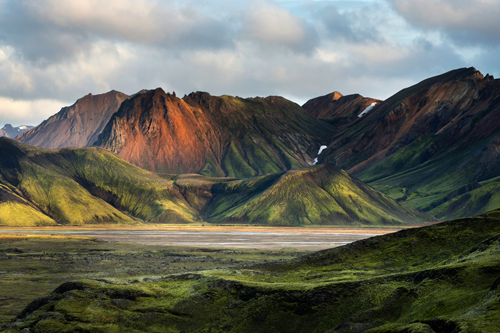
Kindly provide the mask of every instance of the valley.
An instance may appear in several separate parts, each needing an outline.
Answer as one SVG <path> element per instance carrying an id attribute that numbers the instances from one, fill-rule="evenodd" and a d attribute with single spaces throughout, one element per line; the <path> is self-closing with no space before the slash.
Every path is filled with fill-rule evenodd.
<path id="1" fill-rule="evenodd" d="M 8 321 L 14 314 L 19 313 L 16 320 L 1 326 L 5 332 L 38 331 L 136 332 L 178 331 L 206 332 L 371 332 L 494 332 L 498 326 L 500 257 L 499 253 L 500 212 L 496 211 L 479 217 L 446 222 L 420 228 L 408 229 L 355 242 L 348 245 L 311 253 L 299 253 L 286 249 L 276 251 L 220 250 L 171 248 L 100 242 L 88 239 L 57 240 L 17 239 L 7 239 L 2 242 L 2 262 L 8 264 L 2 273 L 16 280 L 2 279 L 14 295 L 3 295 L 4 320 Z M 37 294 L 53 289 L 54 283 L 63 283 L 49 294 L 32 302 L 20 313 L 21 305 Z M 28 286 L 36 286 L 40 282 L 44 288 L 31 295 Z M 25 298 L 12 303 L 22 289 Z"/>

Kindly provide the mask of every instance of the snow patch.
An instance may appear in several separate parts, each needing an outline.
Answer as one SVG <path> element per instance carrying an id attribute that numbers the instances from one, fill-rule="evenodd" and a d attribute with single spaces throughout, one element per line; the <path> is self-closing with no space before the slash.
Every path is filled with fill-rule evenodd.
<path id="1" fill-rule="evenodd" d="M 358 116 L 360 118 L 362 117 L 369 112 L 375 107 L 377 103 L 375 102 L 373 103 L 362 111 Z"/>
<path id="2" fill-rule="evenodd" d="M 319 155 L 323 152 L 322 151 L 326 149 L 327 147 L 326 145 L 322 145 L 319 150 L 317 155 L 318 157 L 315 158 L 313 163 L 311 164 L 312 166 L 317 164 L 318 160 Z"/>
<path id="3" fill-rule="evenodd" d="M 28 128 L 27 126 L 20 126 L 19 125 L 18 130 L 24 130 Z"/>

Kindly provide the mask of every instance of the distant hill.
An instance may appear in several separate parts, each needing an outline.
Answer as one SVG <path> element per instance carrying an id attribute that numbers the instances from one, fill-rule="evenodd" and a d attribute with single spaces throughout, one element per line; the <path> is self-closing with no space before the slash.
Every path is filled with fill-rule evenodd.
<path id="1" fill-rule="evenodd" d="M 278 173 L 247 180 L 239 180 L 232 178 L 213 178 L 200 175 L 163 175 L 152 173 L 132 165 L 109 152 L 98 147 L 51 150 L 28 146 L 6 138 L 0 138 L 0 225 L 20 226 L 65 224 L 76 225 L 103 223 L 188 223 L 202 221 L 217 223 L 231 222 L 282 225 L 326 224 L 334 225 L 357 224 L 364 225 L 398 224 L 425 221 L 432 219 L 402 206 L 351 177 L 332 165 L 320 166 L 305 170 Z"/>
<path id="2" fill-rule="evenodd" d="M 1 129 L 0 130 L 0 137 L 3 137 L 14 138 L 18 135 L 27 131 L 33 128 L 33 126 L 22 125 L 17 127 L 13 127 L 11 124 L 7 124 Z"/>
<path id="3" fill-rule="evenodd" d="M 131 223 L 139 221 L 174 223 L 191 222 L 196 219 L 197 213 L 185 200 L 171 181 L 137 167 L 133 166 L 101 148 L 87 148 L 50 150 L 27 146 L 5 138 L 0 138 L 0 225 L 24 226 L 30 225 L 65 224 L 75 225 L 103 223 Z"/>
<path id="4" fill-rule="evenodd" d="M 214 196 L 211 202 L 202 212 L 206 220 L 214 222 L 222 222 L 288 225 L 353 225 L 394 225 L 430 221 L 431 218 L 399 204 L 371 188 L 332 164 L 327 164 L 311 168 L 264 176 L 253 179 L 220 183 L 214 186 L 213 190 Z"/>
<path id="5" fill-rule="evenodd" d="M 409 206 L 445 219 L 474 215 L 500 207 L 500 184 L 497 179 L 500 175 L 500 149 L 500 81 L 489 75 L 485 77 L 474 68 L 462 68 L 428 79 L 401 91 L 377 105 L 367 114 L 339 130 L 326 150 L 319 158 L 320 162 L 330 161 L 394 198 L 400 200 Z"/>
<path id="6" fill-rule="evenodd" d="M 159 88 L 136 96 L 124 102 L 102 132 L 95 144 L 111 151 L 131 163 L 152 171 L 166 173 L 199 173 L 212 176 L 226 176 L 244 178 L 305 167 L 312 163 L 321 145 L 327 142 L 333 134 L 334 127 L 309 115 L 298 105 L 281 97 L 253 98 L 242 99 L 237 97 L 225 96 L 218 97 L 202 92 L 193 93 L 181 99 Z"/>
<path id="7" fill-rule="evenodd" d="M 46 120 L 36 127 L 24 133 L 15 139 L 22 143 L 36 146 L 44 148 L 51 148 L 80 147 L 91 146 L 96 140 L 111 117 L 118 109 L 123 101 L 130 96 L 117 91 L 111 91 L 105 94 L 95 95 L 89 94 L 76 101 L 72 106 L 62 108 L 58 113 Z"/>

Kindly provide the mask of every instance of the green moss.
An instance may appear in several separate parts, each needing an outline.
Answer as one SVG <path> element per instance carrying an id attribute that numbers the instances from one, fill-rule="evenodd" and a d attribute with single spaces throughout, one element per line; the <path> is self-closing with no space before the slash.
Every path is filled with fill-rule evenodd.
<path id="1" fill-rule="evenodd" d="M 257 175 L 257 172 L 249 165 L 245 159 L 243 154 L 233 141 L 230 144 L 222 161 L 222 167 L 225 172 L 227 176 L 231 177 L 244 178 L 249 178 Z"/>

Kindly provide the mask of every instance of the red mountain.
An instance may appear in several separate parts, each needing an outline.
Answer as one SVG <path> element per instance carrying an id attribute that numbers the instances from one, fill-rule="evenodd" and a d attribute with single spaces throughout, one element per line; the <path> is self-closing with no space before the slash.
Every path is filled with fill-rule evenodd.
<path id="1" fill-rule="evenodd" d="M 190 173 L 197 172 L 209 175 L 225 175 L 245 178 L 261 174 L 276 172 L 302 167 L 311 164 L 321 144 L 326 143 L 333 133 L 333 128 L 325 122 L 316 119 L 309 115 L 298 105 L 281 97 L 253 98 L 245 99 L 227 96 L 216 97 L 206 93 L 197 92 L 180 99 L 158 88 L 127 100 L 113 116 L 96 143 L 134 164 L 156 172 L 173 173 Z"/>

